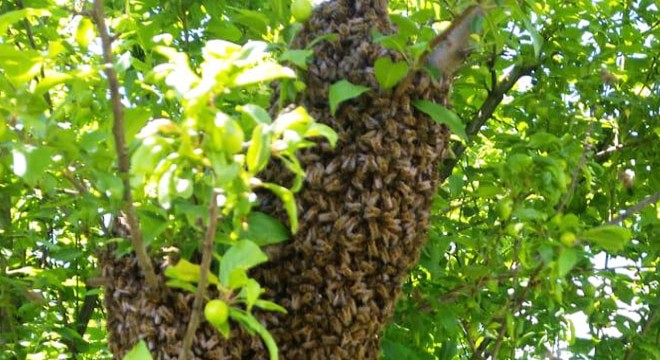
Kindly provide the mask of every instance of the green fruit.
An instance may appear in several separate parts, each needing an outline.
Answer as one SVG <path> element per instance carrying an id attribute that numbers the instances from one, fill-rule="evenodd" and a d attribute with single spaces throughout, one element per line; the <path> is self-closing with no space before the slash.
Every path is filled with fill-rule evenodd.
<path id="1" fill-rule="evenodd" d="M 575 234 L 572 232 L 565 232 L 561 234 L 560 238 L 560 242 L 564 245 L 570 247 L 574 245 L 577 239 Z"/>
<path id="2" fill-rule="evenodd" d="M 513 208 L 513 201 L 509 198 L 504 198 L 498 202 L 496 206 L 496 210 L 498 217 L 502 220 L 507 220 L 511 216 Z"/>
<path id="3" fill-rule="evenodd" d="M 226 302 L 216 299 L 208 302 L 205 307 L 204 312 L 207 321 L 213 325 L 217 327 L 222 325 L 227 322 L 229 313 L 229 307 Z"/>
<path id="4" fill-rule="evenodd" d="M 224 147 L 227 153 L 232 155 L 237 153 L 242 150 L 242 146 L 244 139 L 244 133 L 241 127 L 235 120 L 232 119 L 225 124 L 223 137 L 222 139 Z"/>
<path id="5" fill-rule="evenodd" d="M 291 11 L 294 18 L 299 22 L 303 22 L 309 19 L 312 13 L 313 8 L 311 0 L 293 0 L 291 7 Z"/>
<path id="6" fill-rule="evenodd" d="M 88 108 L 92 106 L 93 100 L 93 96 L 91 92 L 90 91 L 81 92 L 78 98 L 78 103 L 80 107 Z"/>

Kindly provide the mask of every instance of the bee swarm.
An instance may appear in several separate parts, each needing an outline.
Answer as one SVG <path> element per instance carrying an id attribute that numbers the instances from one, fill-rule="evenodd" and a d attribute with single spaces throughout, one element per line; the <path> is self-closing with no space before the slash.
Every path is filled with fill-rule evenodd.
<path id="1" fill-rule="evenodd" d="M 337 146 L 332 150 L 326 142 L 300 152 L 301 162 L 307 173 L 303 188 L 296 196 L 300 219 L 300 230 L 292 240 L 266 249 L 272 259 L 251 274 L 269 291 L 264 296 L 285 307 L 289 314 L 262 312 L 257 315 L 276 339 L 282 359 L 377 359 L 380 351 L 380 333 L 392 314 L 402 281 L 416 261 L 426 236 L 430 205 L 439 181 L 438 166 L 448 142 L 448 130 L 413 108 L 411 101 L 425 99 L 447 105 L 448 81 L 434 81 L 424 71 L 416 73 L 408 88 L 400 92 L 379 89 L 373 70 L 374 61 L 384 56 L 400 62 L 402 55 L 373 42 L 370 34 L 373 28 L 385 34 L 396 31 L 389 22 L 384 2 L 377 0 L 356 1 L 340 0 L 320 4 L 295 41 L 294 47 L 302 48 L 321 35 L 335 33 L 340 35 L 338 40 L 321 42 L 314 46 L 314 57 L 304 77 L 307 87 L 301 101 L 315 119 L 334 128 L 340 136 Z M 141 291 L 143 279 L 136 276 L 139 272 L 134 260 L 125 258 L 105 261 L 105 276 L 114 279 L 106 292 L 110 348 L 119 359 L 141 338 L 146 341 L 157 359 L 176 358 L 189 318 L 193 295 L 169 288 L 163 289 L 159 301 L 151 301 Z M 197 359 L 268 359 L 268 354 L 261 340 L 233 324 L 231 338 L 225 341 L 208 323 L 202 322 L 192 350 Z M 359 97 L 341 104 L 334 117 L 329 114 L 328 91 L 331 84 L 344 79 L 372 89 Z M 271 194 L 261 195 L 264 210 L 287 222 L 282 206 Z M 291 180 L 279 164 L 272 164 L 263 175 L 263 179 L 284 184 Z"/>

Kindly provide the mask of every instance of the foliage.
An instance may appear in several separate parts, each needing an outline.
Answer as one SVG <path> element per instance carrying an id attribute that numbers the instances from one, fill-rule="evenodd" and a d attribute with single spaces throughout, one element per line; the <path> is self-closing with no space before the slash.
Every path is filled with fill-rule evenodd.
<path id="1" fill-rule="evenodd" d="M 446 179 L 434 200 L 429 240 L 407 282 L 393 322 L 383 336 L 384 358 L 518 358 L 561 357 L 617 359 L 658 358 L 660 327 L 658 317 L 660 245 L 659 176 L 660 98 L 658 8 L 653 2 L 576 1 L 570 6 L 555 0 L 543 2 L 502 0 L 487 8 L 482 34 L 473 36 L 474 50 L 452 88 L 452 109 L 418 102 L 413 106 L 447 124 L 456 134 L 451 156 L 439 170 Z M 260 285 L 246 274 L 248 269 L 267 260 L 260 246 L 286 240 L 298 223 L 293 193 L 301 187 L 304 173 L 295 156 L 297 149 L 315 144 L 305 138 L 323 136 L 331 143 L 338 141 L 332 130 L 313 121 L 303 108 L 269 110 L 272 91 L 265 83 L 278 78 L 283 98 L 304 87 L 293 71 L 273 59 L 304 71 L 312 51 L 287 48 L 299 25 L 292 19 L 289 0 L 218 1 L 148 1 L 106 1 L 106 21 L 113 38 L 114 68 L 120 80 L 126 137 L 131 156 L 131 188 L 145 242 L 154 250 L 177 246 L 183 260 L 165 271 L 170 285 L 194 292 L 202 270 L 192 259 L 208 225 L 208 203 L 217 199 L 222 219 L 214 239 L 217 256 L 209 281 L 230 304 L 229 317 L 262 336 L 272 352 L 275 344 L 265 328 L 249 314 L 253 306 L 272 311 L 283 310 L 262 296 Z M 112 237 L 108 227 L 124 203 L 112 130 L 114 109 L 109 99 L 98 31 L 83 3 L 47 0 L 0 3 L 0 139 L 0 350 L 17 358 L 55 358 L 62 353 L 90 359 L 107 358 L 103 314 L 98 304 L 98 251 L 113 243 L 121 254 L 132 250 L 129 243 Z M 391 20 L 400 28 L 397 34 L 372 33 L 376 42 L 400 52 L 405 61 L 380 58 L 374 69 L 382 90 L 362 88 L 346 82 L 330 84 L 332 111 L 341 111 L 341 103 L 368 91 L 391 91 L 461 6 L 443 2 L 395 0 L 390 2 Z M 286 203 L 288 227 L 253 209 L 255 188 L 271 190 Z M 257 174 L 276 156 L 297 177 L 292 187 L 260 182 Z"/>
<path id="2" fill-rule="evenodd" d="M 649 2 L 624 3 L 579 1 L 567 7 L 563 2 L 504 1 L 486 13 L 483 36 L 476 41 L 475 51 L 454 86 L 452 101 L 456 112 L 466 124 L 470 145 L 453 144 L 452 150 L 458 159 L 447 160 L 440 171 L 448 178 L 435 200 L 428 243 L 406 286 L 393 324 L 387 331 L 383 342 L 386 358 L 536 358 L 557 357 L 613 359 L 657 358 L 659 324 L 657 312 L 659 294 L 657 265 L 660 260 L 658 199 L 660 154 L 657 146 L 660 105 L 658 8 Z M 428 3 L 420 9 L 402 1 L 390 6 L 398 14 L 409 12 L 417 27 L 422 27 L 433 14 L 448 16 L 446 11 Z M 506 93 L 506 84 L 516 84 Z"/>

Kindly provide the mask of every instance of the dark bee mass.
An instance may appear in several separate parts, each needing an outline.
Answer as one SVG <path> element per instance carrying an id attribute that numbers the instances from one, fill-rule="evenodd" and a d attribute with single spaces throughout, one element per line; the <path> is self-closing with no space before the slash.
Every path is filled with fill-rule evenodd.
<path id="1" fill-rule="evenodd" d="M 402 55 L 373 42 L 370 34 L 373 28 L 385 34 L 395 31 L 387 19 L 386 2 L 379 0 L 350 1 L 341 0 L 323 3 L 318 7 L 295 41 L 295 47 L 302 48 L 321 35 L 332 33 L 341 34 L 337 41 L 322 41 L 314 47 L 314 59 L 304 77 L 308 86 L 300 101 L 318 121 L 329 125 L 339 132 L 338 146 L 332 150 L 325 144 L 301 151 L 300 158 L 307 173 L 304 186 L 296 197 L 300 211 L 300 230 L 291 241 L 266 249 L 272 260 L 251 274 L 267 289 L 266 297 L 286 307 L 289 313 L 285 315 L 271 312 L 257 314 L 276 339 L 283 359 L 378 359 L 381 329 L 391 317 L 403 278 L 416 261 L 425 238 L 431 201 L 439 180 L 437 168 L 448 142 L 447 130 L 415 110 L 411 103 L 418 98 L 446 104 L 448 80 L 435 81 L 424 72 L 417 72 L 404 91 L 380 90 L 372 66 L 379 57 L 386 56 L 395 61 L 403 60 Z M 105 261 L 105 274 L 114 280 L 105 293 L 111 349 L 119 359 L 138 339 L 146 339 L 156 358 L 175 359 L 190 315 L 192 295 L 169 288 L 163 289 L 157 299 L 149 299 L 142 291 L 142 278 L 136 276 L 139 269 L 132 258 Z M 199 329 L 192 349 L 197 359 L 268 359 L 268 354 L 262 341 L 234 325 L 231 338 L 226 341 L 204 322 Z M 371 87 L 371 91 L 342 104 L 334 117 L 329 114 L 328 87 L 341 79 Z M 286 216 L 276 197 L 262 192 L 262 209 L 287 222 Z M 266 180 L 286 184 L 292 179 L 278 164 L 273 164 L 262 175 Z"/>

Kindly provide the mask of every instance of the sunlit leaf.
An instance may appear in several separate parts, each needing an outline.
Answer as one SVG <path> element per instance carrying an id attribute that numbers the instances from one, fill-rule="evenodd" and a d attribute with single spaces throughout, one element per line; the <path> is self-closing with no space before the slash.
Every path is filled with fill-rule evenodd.
<path id="1" fill-rule="evenodd" d="M 371 90 L 369 87 L 359 85 L 355 85 L 346 80 L 342 80 L 337 82 L 330 86 L 329 93 L 329 97 L 330 113 L 334 116 L 336 111 L 339 104 L 345 101 L 355 98 L 368 91 Z"/>
<path id="2" fill-rule="evenodd" d="M 239 240 L 225 253 L 220 262 L 220 280 L 223 285 L 229 285 L 229 279 L 232 272 L 236 269 L 247 270 L 268 260 L 268 258 L 264 252 L 253 242 L 248 240 Z"/>
<path id="3" fill-rule="evenodd" d="M 140 340 L 123 358 L 123 360 L 151 360 L 152 358 L 151 353 L 150 353 L 144 340 Z"/>
<path id="4" fill-rule="evenodd" d="M 256 211 L 252 211 L 248 216 L 247 221 L 248 226 L 246 230 L 241 233 L 241 238 L 249 239 L 258 245 L 261 246 L 278 243 L 286 240 L 290 238 L 290 234 L 287 228 L 280 222 L 274 218 L 264 213 Z"/>
<path id="5" fill-rule="evenodd" d="M 286 78 L 296 78 L 295 72 L 291 69 L 274 63 L 263 63 L 255 67 L 244 70 L 240 72 L 234 77 L 230 83 L 230 85 L 239 86 L 243 86 L 270 81 L 275 79 Z"/>
<path id="6" fill-rule="evenodd" d="M 296 233 L 298 229 L 297 207 L 296 206 L 295 199 L 291 190 L 273 183 L 263 183 L 262 186 L 276 194 L 279 197 L 283 204 L 288 216 L 292 233 Z"/>
<path id="7" fill-rule="evenodd" d="M 460 118 L 454 112 L 439 104 L 425 100 L 416 100 L 413 104 L 417 109 L 429 115 L 434 122 L 447 125 L 452 132 L 467 142 L 468 141 L 468 137 L 465 131 L 465 126 Z"/>
<path id="8" fill-rule="evenodd" d="M 408 72 L 408 64 L 404 61 L 400 61 L 395 63 L 388 57 L 382 57 L 377 59 L 374 66 L 375 75 L 377 80 L 382 88 L 388 89 L 394 86 L 406 76 Z"/>
<path id="9" fill-rule="evenodd" d="M 184 259 L 180 259 L 176 265 L 172 265 L 167 267 L 164 272 L 165 276 L 175 280 L 179 280 L 191 283 L 195 283 L 199 282 L 201 271 L 200 266 L 196 264 L 191 263 Z M 219 284 L 218 278 L 212 273 L 207 274 L 208 283 L 213 284 Z"/>
<path id="10" fill-rule="evenodd" d="M 626 244 L 632 239 L 632 232 L 627 228 L 621 227 L 614 225 L 605 225 L 590 229 L 578 234 L 578 239 L 591 242 L 602 247 L 604 249 L 609 252 L 615 253 L 623 249 Z"/>

